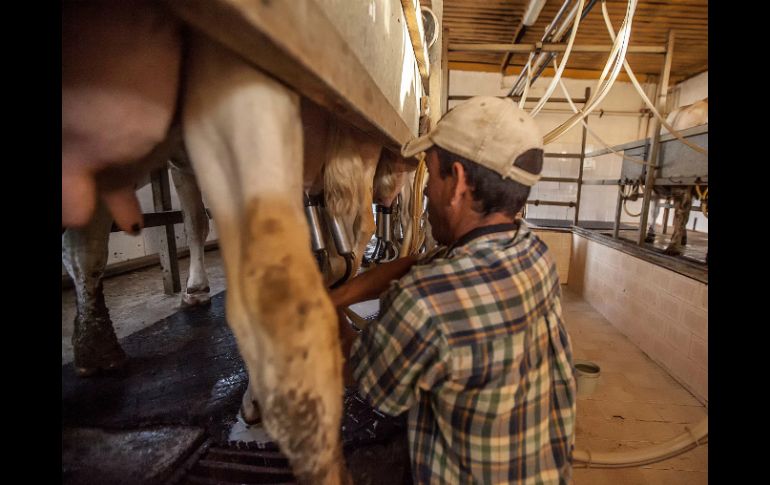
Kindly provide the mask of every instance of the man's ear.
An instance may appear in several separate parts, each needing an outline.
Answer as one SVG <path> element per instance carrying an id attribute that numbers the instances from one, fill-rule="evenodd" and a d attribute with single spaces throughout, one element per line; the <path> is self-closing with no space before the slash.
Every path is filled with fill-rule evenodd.
<path id="1" fill-rule="evenodd" d="M 469 187 L 467 181 L 464 166 L 460 163 L 456 161 L 452 165 L 452 186 L 451 188 L 452 192 L 450 201 L 453 206 L 459 203 L 466 192 L 469 192 Z"/>

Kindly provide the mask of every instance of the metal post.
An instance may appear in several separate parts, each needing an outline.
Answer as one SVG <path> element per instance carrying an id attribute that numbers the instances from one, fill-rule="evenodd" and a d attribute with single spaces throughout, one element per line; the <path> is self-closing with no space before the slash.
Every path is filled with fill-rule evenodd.
<path id="1" fill-rule="evenodd" d="M 613 234 L 613 239 L 618 239 L 619 235 L 619 230 L 621 213 L 621 209 L 623 201 L 623 190 L 622 192 L 623 185 L 618 185 L 618 196 L 616 205 L 616 209 L 614 221 Z"/>
<path id="2" fill-rule="evenodd" d="M 664 209 L 663 216 L 663 223 L 662 234 L 666 234 L 667 233 L 667 229 L 669 216 L 669 207 L 665 207 Z M 668 199 L 666 199 L 666 203 L 668 203 Z"/>
<path id="3" fill-rule="evenodd" d="M 638 234 L 638 245 L 643 246 L 646 233 L 650 200 L 654 182 L 658 156 L 660 145 L 660 140 L 661 122 L 655 117 L 653 121 L 652 143 L 647 168 L 640 224 Z M 658 111 L 662 111 L 665 106 L 670 72 L 673 54 L 675 34 L 673 30 L 669 30 L 667 49 L 659 83 L 657 89 L 656 103 Z"/>
<path id="4" fill-rule="evenodd" d="M 442 32 L 442 43 L 441 47 L 442 51 L 441 68 L 442 75 L 441 80 L 442 80 L 441 91 L 441 115 L 445 114 L 448 110 L 449 76 L 448 59 L 449 57 L 448 52 L 448 48 L 450 32 L 448 28 L 444 28 Z"/>
<path id="5" fill-rule="evenodd" d="M 443 16 L 443 0 L 433 0 L 431 8 L 439 22 L 435 27 L 439 35 L 433 47 L 428 49 L 429 59 L 431 67 L 429 80 L 430 86 L 430 93 L 428 96 L 430 100 L 430 126 L 435 127 L 442 115 L 443 90 L 444 60 L 442 56 L 446 55 L 442 47 L 447 43 L 443 37 L 443 29 L 441 28 Z"/>
<path id="6" fill-rule="evenodd" d="M 177 251 L 173 224 L 166 224 L 163 230 L 159 231 L 159 252 L 161 267 L 163 275 L 164 291 L 167 295 L 177 293 L 181 290 Z M 154 210 L 158 212 L 170 211 L 172 207 L 168 171 L 167 167 L 152 173 L 151 180 Z"/>
<path id="7" fill-rule="evenodd" d="M 577 226 L 579 221 L 579 213 L 581 197 L 585 155 L 586 140 L 587 134 L 587 129 L 585 125 L 582 126 L 582 135 L 580 156 L 579 163 L 579 171 L 577 183 L 577 189 L 576 202 L 574 214 L 574 225 Z M 585 90 L 585 99 L 587 105 L 587 100 L 590 98 L 591 90 L 588 86 Z M 587 125 L 588 120 L 587 117 L 583 119 Z"/>

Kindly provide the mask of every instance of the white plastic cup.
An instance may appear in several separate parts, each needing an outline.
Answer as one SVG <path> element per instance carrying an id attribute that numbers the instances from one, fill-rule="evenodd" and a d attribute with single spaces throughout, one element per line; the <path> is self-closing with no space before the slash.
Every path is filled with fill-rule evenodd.
<path id="1" fill-rule="evenodd" d="M 600 368 L 596 363 L 588 361 L 574 359 L 575 374 L 577 383 L 577 395 L 580 397 L 585 397 L 590 395 L 594 392 L 600 376 Z"/>

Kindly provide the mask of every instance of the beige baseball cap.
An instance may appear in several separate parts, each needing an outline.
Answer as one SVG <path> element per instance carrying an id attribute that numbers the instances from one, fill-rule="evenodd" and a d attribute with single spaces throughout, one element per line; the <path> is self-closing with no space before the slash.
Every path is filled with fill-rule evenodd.
<path id="1" fill-rule="evenodd" d="M 543 137 L 533 118 L 509 98 L 499 98 L 491 96 L 478 96 L 469 99 L 448 111 L 430 132 L 407 143 L 402 147 L 401 153 L 406 159 L 427 150 L 434 145 L 473 161 L 502 175 L 526 186 L 532 186 L 540 179 L 540 173 L 533 173 L 514 165 L 517 158 L 529 149 L 543 149 Z"/>

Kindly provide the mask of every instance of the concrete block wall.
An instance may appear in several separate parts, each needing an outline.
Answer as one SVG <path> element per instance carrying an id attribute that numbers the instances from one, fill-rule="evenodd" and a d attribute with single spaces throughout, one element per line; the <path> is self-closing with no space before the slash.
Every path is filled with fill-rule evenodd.
<path id="1" fill-rule="evenodd" d="M 661 365 L 700 400 L 708 404 L 708 285 L 579 235 L 572 234 L 572 253 L 568 284 L 611 323 L 651 358 Z"/>
<path id="2" fill-rule="evenodd" d="M 561 284 L 567 284 L 569 277 L 570 264 L 572 247 L 572 234 L 568 231 L 558 231 L 542 229 L 534 229 L 533 232 L 548 246 L 550 255 L 555 261 L 559 278 Z"/>

